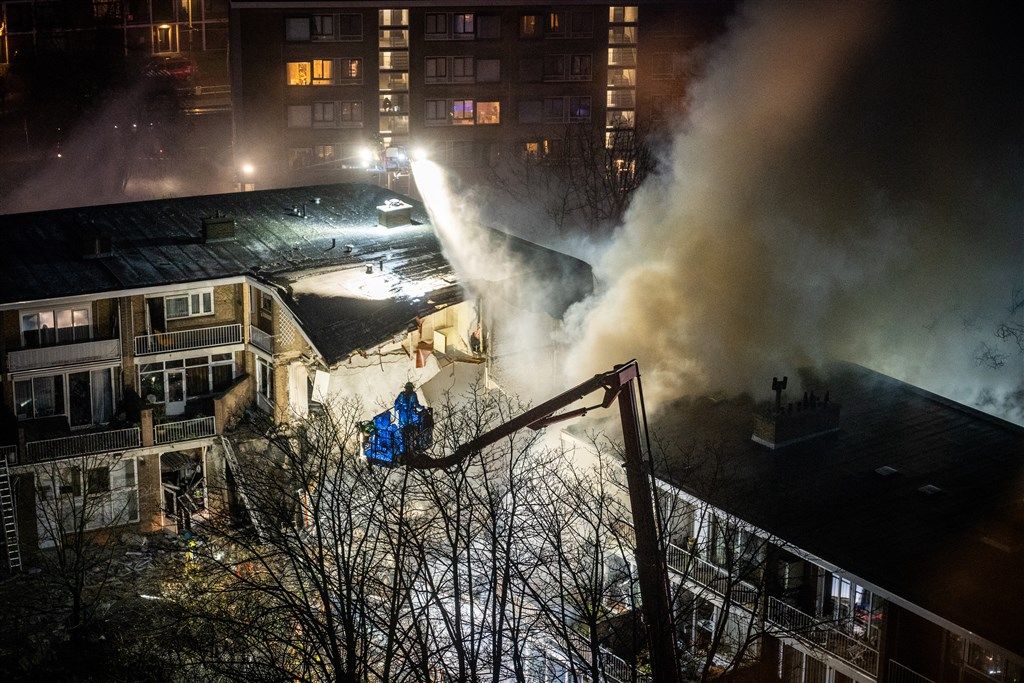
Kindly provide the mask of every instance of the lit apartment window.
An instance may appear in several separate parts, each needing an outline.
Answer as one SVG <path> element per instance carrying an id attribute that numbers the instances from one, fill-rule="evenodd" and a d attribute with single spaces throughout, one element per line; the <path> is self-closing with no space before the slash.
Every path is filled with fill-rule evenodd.
<path id="1" fill-rule="evenodd" d="M 443 83 L 448 81 L 447 57 L 427 57 L 425 63 L 425 82 L 429 84 L 432 83 Z"/>
<path id="2" fill-rule="evenodd" d="M 633 23 L 637 22 L 638 10 L 637 6 L 613 6 L 609 6 L 609 21 L 612 23 Z"/>
<path id="3" fill-rule="evenodd" d="M 333 162 L 336 158 L 336 146 L 332 144 L 328 144 L 324 145 L 315 145 L 315 157 L 317 163 L 328 163 Z"/>
<path id="4" fill-rule="evenodd" d="M 474 82 L 474 59 L 470 56 L 451 57 L 452 63 L 452 78 L 453 82 Z"/>
<path id="5" fill-rule="evenodd" d="M 496 59 L 477 59 L 475 64 L 476 74 L 476 82 L 496 82 L 500 81 L 500 60 Z"/>
<path id="6" fill-rule="evenodd" d="M 190 358 L 143 364 L 139 367 L 139 378 L 140 394 L 148 403 L 159 404 L 168 402 L 177 403 L 196 397 L 225 390 L 232 384 L 234 377 L 234 364 L 233 353 L 227 353 L 197 356 Z"/>
<path id="7" fill-rule="evenodd" d="M 523 151 L 525 156 L 529 158 L 536 158 L 540 156 L 541 143 L 536 141 L 531 141 L 523 143 Z"/>
<path id="8" fill-rule="evenodd" d="M 312 124 L 312 114 L 310 105 L 289 105 L 287 108 L 287 124 L 289 128 L 309 128 Z"/>
<path id="9" fill-rule="evenodd" d="M 313 126 L 323 128 L 334 127 L 336 122 L 335 111 L 335 102 L 314 102 L 312 106 L 312 122 Z"/>
<path id="10" fill-rule="evenodd" d="M 200 291 L 164 297 L 165 318 L 169 320 L 190 317 L 212 315 L 214 311 L 213 298 L 213 289 L 208 289 Z"/>
<path id="11" fill-rule="evenodd" d="M 626 68 L 608 67 L 608 85 L 614 87 L 636 87 L 636 69 L 632 68 Z"/>
<path id="12" fill-rule="evenodd" d="M 426 16 L 426 27 L 425 34 L 427 39 L 442 39 L 447 37 L 448 33 L 448 15 L 443 13 L 428 13 Z"/>
<path id="13" fill-rule="evenodd" d="M 472 125 L 474 122 L 474 101 L 470 99 L 453 100 L 451 104 L 451 115 L 453 124 L 458 125 Z"/>
<path id="14" fill-rule="evenodd" d="M 633 128 L 635 124 L 635 112 L 632 110 L 616 110 L 607 112 L 606 126 L 610 128 Z"/>
<path id="15" fill-rule="evenodd" d="M 547 14 L 546 28 L 548 37 L 564 37 L 566 34 L 566 25 L 564 12 L 556 11 L 552 11 Z"/>
<path id="16" fill-rule="evenodd" d="M 541 16 L 537 14 L 523 14 L 520 19 L 520 37 L 525 38 L 539 38 L 541 35 Z"/>
<path id="17" fill-rule="evenodd" d="M 311 23 L 309 17 L 290 17 L 285 19 L 286 25 L 286 41 L 301 42 L 309 41 L 311 36 Z"/>
<path id="18" fill-rule="evenodd" d="M 476 123 L 483 125 L 494 125 L 500 123 L 500 102 L 496 101 L 479 101 L 475 103 L 476 105 Z"/>
<path id="19" fill-rule="evenodd" d="M 286 68 L 288 85 L 304 86 L 309 85 L 330 85 L 332 81 L 332 65 L 331 60 L 320 59 L 310 62 L 306 61 L 300 62 L 288 62 Z"/>
<path id="20" fill-rule="evenodd" d="M 313 21 L 312 40 L 333 40 L 335 36 L 334 25 L 334 15 L 314 15 Z"/>
<path id="21" fill-rule="evenodd" d="M 361 83 L 362 75 L 362 60 L 357 58 L 345 58 L 336 60 L 337 74 L 337 84 L 356 84 Z"/>
<path id="22" fill-rule="evenodd" d="M 378 10 L 379 26 L 408 26 L 408 10 Z"/>
<path id="23" fill-rule="evenodd" d="M 89 308 L 67 308 L 25 313 L 21 315 L 21 329 L 24 346 L 33 347 L 91 339 L 91 316 Z"/>
<path id="24" fill-rule="evenodd" d="M 453 15 L 453 37 L 457 39 L 471 39 L 475 37 L 475 29 L 474 14 L 470 13 L 462 13 Z"/>

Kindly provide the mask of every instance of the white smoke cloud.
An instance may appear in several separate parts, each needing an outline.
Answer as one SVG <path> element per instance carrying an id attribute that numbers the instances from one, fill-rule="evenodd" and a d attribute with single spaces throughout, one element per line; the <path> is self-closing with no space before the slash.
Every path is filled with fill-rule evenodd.
<path id="1" fill-rule="evenodd" d="M 836 358 L 856 361 L 927 388 L 1023 420 L 1015 394 L 1024 384 L 1019 355 L 1007 354 L 1011 366 L 995 373 L 978 362 L 978 343 L 999 344 L 993 332 L 1014 287 L 1024 287 L 1021 233 L 1010 216 L 1020 209 L 1019 194 L 1010 201 L 976 167 L 941 152 L 942 130 L 899 129 L 901 114 L 928 107 L 898 92 L 875 68 L 887 49 L 886 10 L 867 3 L 761 3 L 742 7 L 710 60 L 705 77 L 692 88 L 688 119 L 680 122 L 659 174 L 638 191 L 624 222 L 595 265 L 601 292 L 569 312 L 564 333 L 571 350 L 565 370 L 566 383 L 637 356 L 654 402 L 707 391 L 749 391 L 766 396 L 770 376 Z M 936 148 L 914 149 L 915 140 L 929 140 Z M 914 46 L 921 63 L 927 63 L 926 46 Z M 918 158 L 944 164 L 919 167 Z M 911 180 L 886 180 L 905 172 Z"/>

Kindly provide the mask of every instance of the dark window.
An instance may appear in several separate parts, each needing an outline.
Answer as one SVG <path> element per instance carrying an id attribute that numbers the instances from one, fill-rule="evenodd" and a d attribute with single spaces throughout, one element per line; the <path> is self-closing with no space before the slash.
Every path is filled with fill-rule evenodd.
<path id="1" fill-rule="evenodd" d="M 337 38 L 344 40 L 360 39 L 362 36 L 362 16 L 359 14 L 342 14 L 338 16 Z"/>
<path id="2" fill-rule="evenodd" d="M 316 40 L 333 40 L 335 36 L 334 25 L 334 15 L 315 15 L 313 18 L 313 25 L 312 38 Z"/>
<path id="3" fill-rule="evenodd" d="M 557 80 L 565 77 L 566 67 L 566 55 L 549 55 L 544 57 L 544 76 L 545 80 Z"/>
<path id="4" fill-rule="evenodd" d="M 518 105 L 518 119 L 520 123 L 540 123 L 544 117 L 544 103 L 540 100 L 521 100 Z"/>
<path id="5" fill-rule="evenodd" d="M 590 120 L 591 116 L 591 98 L 588 96 L 575 96 L 569 98 L 569 119 L 575 121 L 583 121 Z"/>
<path id="6" fill-rule="evenodd" d="M 461 14 L 455 14 L 453 18 L 453 34 L 455 38 L 472 38 L 475 34 L 475 18 L 473 13 L 463 13 Z"/>
<path id="7" fill-rule="evenodd" d="M 565 100 L 561 97 L 547 98 L 544 101 L 544 115 L 546 120 L 551 121 L 562 121 L 565 117 Z"/>
<path id="8" fill-rule="evenodd" d="M 544 60 L 539 57 L 530 57 L 520 59 L 519 64 L 519 80 L 522 82 L 537 82 L 543 79 Z"/>
<path id="9" fill-rule="evenodd" d="M 591 55 L 572 55 L 571 62 L 570 73 L 574 80 L 589 80 L 591 73 L 591 69 L 592 59 Z"/>
<path id="10" fill-rule="evenodd" d="M 574 37 L 591 37 L 593 32 L 593 26 L 594 16 L 592 11 L 576 11 L 572 13 L 572 20 L 571 32 Z"/>
<path id="11" fill-rule="evenodd" d="M 286 19 L 286 40 L 300 42 L 305 41 L 309 41 L 311 36 L 311 21 L 309 17 L 290 17 Z"/>
<path id="12" fill-rule="evenodd" d="M 104 466 L 89 469 L 87 476 L 87 493 L 94 494 L 108 492 L 110 489 L 110 475 L 108 467 Z"/>
<path id="13" fill-rule="evenodd" d="M 442 13 L 428 13 L 426 16 L 426 29 L 425 33 L 428 38 L 433 37 L 442 37 L 446 36 L 448 32 L 447 25 L 447 15 Z"/>
<path id="14" fill-rule="evenodd" d="M 500 17 L 495 15 L 477 15 L 476 20 L 476 34 L 478 39 L 498 39 L 500 36 Z"/>

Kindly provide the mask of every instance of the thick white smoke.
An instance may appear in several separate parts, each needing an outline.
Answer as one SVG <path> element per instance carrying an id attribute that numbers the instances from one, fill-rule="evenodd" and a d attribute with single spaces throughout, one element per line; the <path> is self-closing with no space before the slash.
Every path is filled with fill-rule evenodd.
<path id="1" fill-rule="evenodd" d="M 601 292 L 569 312 L 565 339 L 572 348 L 564 374 L 567 383 L 637 356 L 655 402 L 707 391 L 749 391 L 766 398 L 771 376 L 836 358 L 857 361 L 932 390 L 1021 420 L 1018 391 L 1024 386 L 1020 355 L 993 335 L 1015 289 L 1024 287 L 1024 250 L 1014 214 L 1021 208 L 1019 192 L 1009 196 L 969 159 L 957 158 L 958 112 L 944 109 L 943 89 L 914 101 L 915 92 L 900 93 L 901 79 L 932 79 L 930 74 L 889 76 L 929 62 L 928 46 L 909 46 L 906 65 L 884 60 L 899 53 L 886 35 L 887 11 L 867 3 L 761 3 L 742 7 L 710 60 L 705 77 L 692 88 L 688 119 L 680 122 L 659 174 L 638 191 L 622 226 L 595 264 Z M 990 368 L 981 345 L 991 345 L 1004 368 Z"/>

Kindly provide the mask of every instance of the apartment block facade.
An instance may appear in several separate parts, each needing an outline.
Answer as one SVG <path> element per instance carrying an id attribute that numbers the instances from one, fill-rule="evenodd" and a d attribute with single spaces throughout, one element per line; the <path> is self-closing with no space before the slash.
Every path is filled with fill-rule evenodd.
<path id="1" fill-rule="evenodd" d="M 546 5 L 506 2 L 476 4 L 320 2 L 314 3 L 249 0 L 231 3 L 232 71 L 237 157 L 255 166 L 258 184 L 323 181 L 365 172 L 367 148 L 379 159 L 392 146 L 406 150 L 418 148 L 452 169 L 474 169 L 496 163 L 503 153 L 537 157 L 559 154 L 568 137 L 581 136 L 594 141 L 658 125 L 678 112 L 699 46 L 719 30 L 730 3 L 664 3 L 617 5 L 583 1 Z"/>
<path id="2" fill-rule="evenodd" d="M 855 364 L 837 363 L 803 380 L 808 394 L 788 406 L 783 395 L 766 415 L 745 399 L 699 402 L 661 415 L 661 437 L 669 443 L 689 444 L 657 465 L 656 485 L 666 530 L 666 562 L 676 608 L 678 640 L 687 663 L 740 680 L 778 680 L 790 683 L 861 683 L 1020 682 L 1024 676 L 1024 622 L 1020 618 L 1024 587 L 1018 569 L 1023 538 L 1015 521 L 1019 505 L 1024 429 Z M 569 446 L 587 450 L 587 441 L 566 435 Z"/>
<path id="3" fill-rule="evenodd" d="M 77 518 L 79 531 L 182 531 L 211 507 L 238 504 L 230 485 L 240 457 L 260 457 L 267 442 L 235 431 L 245 410 L 264 412 L 273 424 L 288 425 L 314 411 L 353 398 L 388 406 L 406 382 L 413 381 L 425 402 L 439 399 L 457 371 L 472 378 L 484 370 L 483 343 L 469 344 L 472 333 L 489 346 L 490 334 L 475 297 L 460 286 L 445 258 L 424 210 L 375 185 L 336 185 L 3 216 L 0 226 L 6 245 L 0 279 L 0 354 L 4 368 L 0 380 L 0 507 L 3 511 L 5 564 L 16 571 L 37 550 L 58 543 L 64 525 Z M 536 247 L 553 258 L 574 260 Z"/>

